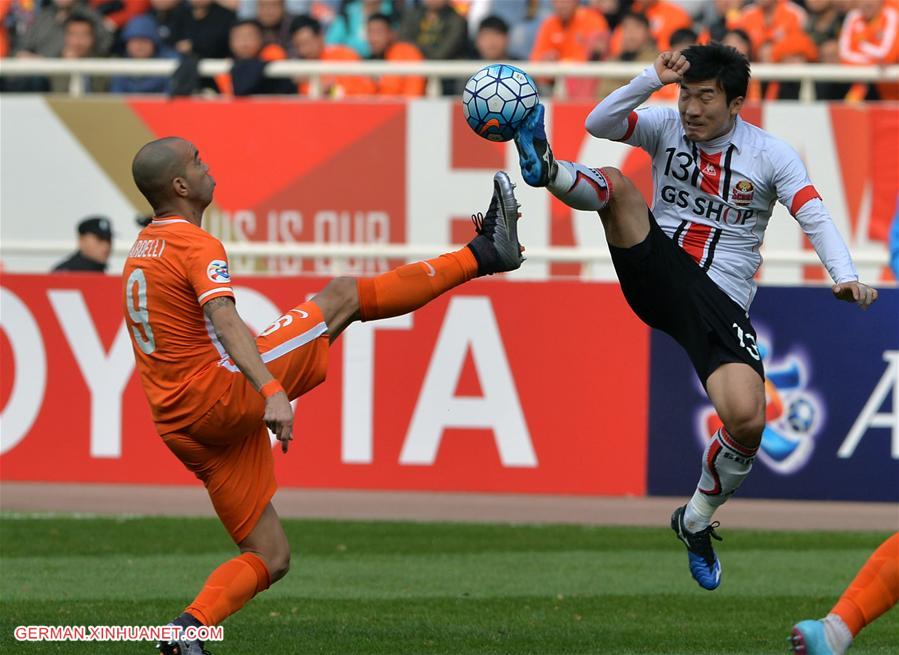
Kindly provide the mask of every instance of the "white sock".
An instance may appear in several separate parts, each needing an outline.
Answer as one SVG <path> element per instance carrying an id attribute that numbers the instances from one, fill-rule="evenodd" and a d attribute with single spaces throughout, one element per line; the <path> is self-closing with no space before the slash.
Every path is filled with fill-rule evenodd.
<path id="1" fill-rule="evenodd" d="M 839 615 L 830 613 L 821 621 L 824 625 L 825 635 L 828 644 L 835 655 L 842 655 L 851 646 L 853 639 L 852 634 L 848 627 Z"/>
<path id="2" fill-rule="evenodd" d="M 560 160 L 556 160 L 557 170 L 555 176 L 549 181 L 547 188 L 555 196 L 574 209 L 586 211 L 599 211 L 605 207 L 609 200 L 611 191 L 607 181 L 599 170 L 590 168 L 581 164 Z"/>
<path id="3" fill-rule="evenodd" d="M 755 450 L 751 450 L 739 444 L 727 433 L 726 429 L 722 427 L 709 442 L 702 456 L 702 472 L 697 488 L 687 506 L 684 517 L 685 526 L 689 532 L 699 531 L 708 526 L 715 511 L 737 490 L 749 473 L 755 458 Z"/>

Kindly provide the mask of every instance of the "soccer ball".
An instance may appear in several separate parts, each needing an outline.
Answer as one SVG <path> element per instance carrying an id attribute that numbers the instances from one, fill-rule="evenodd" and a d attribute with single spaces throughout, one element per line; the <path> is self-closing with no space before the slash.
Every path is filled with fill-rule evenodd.
<path id="1" fill-rule="evenodd" d="M 798 433 L 806 433 L 810 431 L 814 425 L 816 420 L 816 409 L 810 400 L 804 397 L 799 397 L 790 403 L 787 415 L 787 420 L 791 428 Z"/>
<path id="2" fill-rule="evenodd" d="M 502 142 L 511 140 L 531 109 L 537 104 L 538 100 L 536 85 L 529 75 L 516 67 L 506 64 L 491 64 L 479 70 L 466 83 L 462 98 L 464 118 L 477 135 L 492 141 Z"/>

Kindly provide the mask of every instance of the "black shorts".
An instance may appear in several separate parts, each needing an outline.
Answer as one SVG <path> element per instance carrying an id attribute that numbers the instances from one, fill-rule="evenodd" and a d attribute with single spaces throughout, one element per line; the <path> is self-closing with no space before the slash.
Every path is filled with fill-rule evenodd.
<path id="1" fill-rule="evenodd" d="M 685 349 L 703 385 L 711 373 L 723 364 L 735 362 L 749 364 L 764 380 L 764 371 L 757 344 L 755 331 L 745 311 L 717 286 L 689 255 L 662 231 L 649 210 L 650 232 L 644 241 L 630 248 L 609 247 L 624 296 L 638 317 L 651 327 L 668 333 Z"/>

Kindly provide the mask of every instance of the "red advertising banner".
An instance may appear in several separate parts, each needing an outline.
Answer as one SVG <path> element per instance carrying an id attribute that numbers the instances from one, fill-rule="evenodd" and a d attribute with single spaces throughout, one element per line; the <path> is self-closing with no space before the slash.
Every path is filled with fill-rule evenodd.
<path id="1" fill-rule="evenodd" d="M 646 493 L 649 333 L 625 304 L 616 284 L 487 280 L 469 283 L 411 315 L 351 327 L 332 347 L 328 381 L 298 401 L 294 444 L 287 455 L 275 452 L 279 484 L 289 487 L 475 491 L 616 495 Z M 3 275 L 0 345 L 0 479 L 11 480 L 184 484 L 193 480 L 156 435 L 135 365 L 119 302 L 120 280 L 108 277 Z M 238 310 L 256 332 L 326 283 L 322 278 L 254 278 L 237 280 Z"/>

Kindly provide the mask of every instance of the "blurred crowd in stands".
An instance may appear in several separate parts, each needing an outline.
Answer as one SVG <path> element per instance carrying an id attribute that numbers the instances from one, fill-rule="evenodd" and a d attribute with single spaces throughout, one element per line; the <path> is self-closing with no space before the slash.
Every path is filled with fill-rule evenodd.
<path id="1" fill-rule="evenodd" d="M 658 52 L 716 40 L 735 47 L 753 62 L 780 63 L 820 62 L 859 65 L 899 64 L 899 0 L 693 0 L 0 0 L 0 56 L 61 58 L 120 57 L 135 59 L 172 58 L 180 62 L 173 77 L 90 77 L 84 87 L 92 92 L 189 94 L 201 90 L 226 95 L 309 94 L 310 80 L 265 77 L 264 67 L 273 60 L 388 61 L 451 60 L 570 62 L 605 61 L 652 61 Z M 366 95 L 417 96 L 425 94 L 424 78 L 390 75 L 381 77 L 337 76 L 321 80 L 323 94 L 334 97 Z M 818 99 L 898 99 L 897 84 L 818 83 L 815 88 Z M 67 91 L 70 76 L 55 78 L 2 78 L 0 89 L 8 91 Z M 601 97 L 623 82 L 619 80 L 572 80 L 567 81 L 569 97 Z M 799 96 L 799 83 L 752 84 L 749 99 L 791 99 Z M 195 62 L 206 58 L 234 60 L 231 72 L 212 79 L 200 78 Z M 457 93 L 457 82 L 444 84 L 444 93 Z"/>

